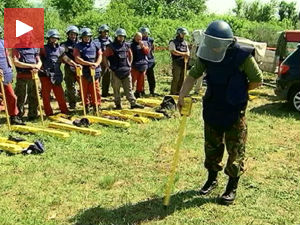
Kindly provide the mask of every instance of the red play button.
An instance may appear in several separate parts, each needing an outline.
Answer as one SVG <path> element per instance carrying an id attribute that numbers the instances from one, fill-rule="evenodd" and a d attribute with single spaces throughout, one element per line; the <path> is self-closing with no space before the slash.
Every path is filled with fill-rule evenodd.
<path id="1" fill-rule="evenodd" d="M 4 8 L 4 42 L 5 48 L 42 48 L 44 45 L 44 8 Z"/>

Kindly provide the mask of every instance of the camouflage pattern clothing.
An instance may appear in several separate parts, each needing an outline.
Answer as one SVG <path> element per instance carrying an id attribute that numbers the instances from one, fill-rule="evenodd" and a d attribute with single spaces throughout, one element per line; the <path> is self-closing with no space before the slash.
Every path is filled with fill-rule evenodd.
<path id="1" fill-rule="evenodd" d="M 76 104 L 77 97 L 76 80 L 76 75 L 75 71 L 72 71 L 69 65 L 65 64 L 64 68 L 65 76 L 64 74 L 64 79 L 66 87 L 66 96 L 69 103 L 69 107 L 71 108 L 75 108 Z"/>
<path id="2" fill-rule="evenodd" d="M 215 171 L 220 171 L 223 169 L 222 160 L 224 152 L 225 145 L 228 153 L 228 157 L 227 164 L 225 168 L 225 174 L 231 177 L 238 177 L 243 174 L 245 169 L 244 167 L 245 147 L 247 136 L 247 128 L 246 119 L 243 111 L 238 120 L 234 123 L 232 127 L 226 130 L 223 130 L 216 127 L 213 127 L 206 123 L 205 124 L 204 133 L 205 131 L 205 160 L 204 165 L 208 170 Z"/>
<path id="3" fill-rule="evenodd" d="M 28 105 L 28 118 L 31 119 L 36 118 L 37 116 L 38 100 L 36 95 L 36 91 L 35 82 L 33 79 L 25 79 L 17 78 L 16 82 L 15 93 L 17 97 L 17 105 L 19 112 L 18 116 L 23 117 L 24 115 L 24 106 L 26 102 L 26 98 L 27 99 Z"/>

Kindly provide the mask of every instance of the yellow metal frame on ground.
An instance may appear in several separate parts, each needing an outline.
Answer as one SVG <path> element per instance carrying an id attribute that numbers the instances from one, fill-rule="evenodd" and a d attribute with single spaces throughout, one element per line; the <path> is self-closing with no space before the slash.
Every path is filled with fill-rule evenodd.
<path id="1" fill-rule="evenodd" d="M 148 118 L 139 116 L 137 117 L 133 115 L 129 115 L 123 114 L 119 111 L 106 110 L 102 110 L 101 113 L 102 116 L 110 116 L 117 117 L 122 119 L 129 120 L 139 123 L 144 124 L 148 123 L 151 121 Z"/>
<path id="2" fill-rule="evenodd" d="M 134 115 L 138 115 L 142 116 L 156 119 L 160 119 L 164 118 L 164 115 L 162 113 L 152 112 L 144 110 L 138 109 L 124 109 L 120 111 L 122 112 L 120 113 L 125 114 Z"/>
<path id="3" fill-rule="evenodd" d="M 162 100 L 157 99 L 145 98 L 138 98 L 137 101 L 138 104 L 144 105 L 150 107 L 157 107 L 161 105 L 162 101 Z"/>
<path id="4" fill-rule="evenodd" d="M 131 126 L 130 123 L 122 121 L 114 120 L 109 119 L 101 117 L 86 115 L 88 116 L 84 116 L 84 118 L 87 118 L 90 122 L 91 123 L 99 123 L 101 124 L 114 126 L 122 128 L 129 128 Z"/>
<path id="5" fill-rule="evenodd" d="M 102 133 L 98 130 L 96 130 L 89 128 L 81 127 L 77 127 L 73 125 L 60 123 L 52 122 L 50 122 L 48 126 L 50 128 L 60 129 L 70 131 L 75 131 L 86 134 L 97 136 L 98 136 Z"/>
<path id="6" fill-rule="evenodd" d="M 11 153 L 16 154 L 20 153 L 24 150 L 28 148 L 29 146 L 33 144 L 33 143 L 25 141 L 16 142 L 16 141 L 9 140 L 6 138 L 0 137 L 0 149 Z"/>
<path id="7" fill-rule="evenodd" d="M 51 129 L 44 128 L 32 127 L 25 125 L 27 126 L 19 125 L 12 125 L 11 128 L 14 131 L 25 133 L 33 133 L 37 134 L 41 133 L 54 136 L 65 139 L 66 138 L 70 137 L 70 135 L 68 133 Z"/>

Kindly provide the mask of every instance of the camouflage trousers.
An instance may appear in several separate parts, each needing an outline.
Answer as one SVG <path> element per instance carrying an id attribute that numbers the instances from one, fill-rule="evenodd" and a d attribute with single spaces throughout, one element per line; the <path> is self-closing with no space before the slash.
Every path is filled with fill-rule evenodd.
<path id="1" fill-rule="evenodd" d="M 243 115 L 234 123 L 232 127 L 227 130 L 223 130 L 212 127 L 209 124 L 205 123 L 205 160 L 204 164 L 206 169 L 214 171 L 221 171 L 223 168 L 222 160 L 224 153 L 225 145 L 228 153 L 228 157 L 227 162 L 225 169 L 225 174 L 231 177 L 238 177 L 243 174 L 244 170 L 245 146 L 247 138 L 247 128 L 246 119 L 244 115 Z"/>
<path id="2" fill-rule="evenodd" d="M 28 104 L 28 116 L 29 118 L 33 118 L 37 117 L 37 113 L 38 103 L 36 92 L 35 83 L 33 79 L 17 79 L 16 83 L 15 92 L 15 93 L 17 97 L 17 105 L 19 112 L 18 116 L 19 115 L 20 117 L 24 116 L 25 111 L 24 110 L 24 106 L 27 100 Z"/>
<path id="3" fill-rule="evenodd" d="M 65 74 L 64 79 L 66 87 L 66 96 L 70 107 L 75 107 L 77 98 L 76 81 L 76 76 L 75 72 L 73 72 L 70 68 L 70 66 L 66 65 L 64 66 Z"/>

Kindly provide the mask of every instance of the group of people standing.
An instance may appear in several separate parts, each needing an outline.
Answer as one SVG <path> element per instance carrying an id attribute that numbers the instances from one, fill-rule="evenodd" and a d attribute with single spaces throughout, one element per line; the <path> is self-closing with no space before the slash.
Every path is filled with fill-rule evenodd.
<path id="1" fill-rule="evenodd" d="M 146 75 L 149 85 L 150 95 L 154 96 L 156 83 L 154 73 L 155 60 L 154 57 L 154 42 L 153 38 L 149 37 L 150 31 L 148 27 L 141 27 L 138 33 L 137 31 L 130 43 L 126 41 L 126 30 L 119 28 L 115 31 L 114 38 L 109 37 L 110 29 L 105 23 L 98 28 L 99 36 L 93 39 L 91 29 L 86 27 L 80 30 L 75 26 L 70 26 L 66 29 L 67 41 L 59 43 L 61 37 L 59 33 L 56 29 L 49 29 L 46 35 L 47 42 L 42 49 L 32 48 L 14 48 L 12 51 L 12 63 L 7 50 L 4 47 L 4 41 L 0 39 L 0 72 L 5 88 L 8 110 L 12 124 L 23 124 L 24 108 L 25 103 L 28 103 L 28 120 L 33 120 L 37 118 L 38 99 L 35 90 L 35 84 L 32 73 L 38 73 L 41 84 L 41 92 L 45 114 L 49 116 L 54 114 L 50 104 L 51 96 L 51 91 L 53 91 L 61 112 L 67 114 L 70 109 L 75 109 L 78 101 L 76 83 L 80 81 L 76 68 L 82 70 L 82 89 L 86 112 L 89 112 L 92 108 L 95 112 L 97 107 L 101 105 L 101 96 L 106 97 L 110 95 L 109 90 L 110 85 L 112 86 L 115 104 L 116 109 L 122 109 L 120 88 L 123 87 L 126 97 L 130 104 L 131 108 L 143 108 L 143 106 L 136 103 L 136 98 L 145 95 L 144 82 Z M 16 86 L 14 91 L 11 84 L 13 79 L 12 66 L 13 62 L 17 70 L 16 81 Z M 96 97 L 95 95 L 94 86 L 92 76 L 95 76 Z M 64 63 L 64 76 L 61 70 L 61 63 Z M 62 85 L 62 81 L 65 81 L 65 94 Z M 102 80 L 102 90 L 100 96 L 100 84 Z"/>

